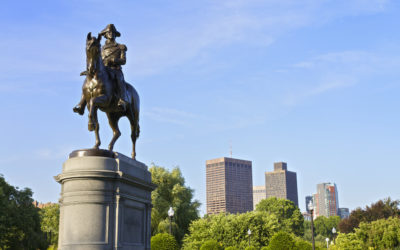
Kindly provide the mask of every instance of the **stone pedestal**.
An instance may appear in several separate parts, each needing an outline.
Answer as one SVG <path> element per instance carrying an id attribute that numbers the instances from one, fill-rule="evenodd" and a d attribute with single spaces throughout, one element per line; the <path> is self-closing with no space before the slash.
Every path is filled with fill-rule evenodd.
<path id="1" fill-rule="evenodd" d="M 71 152 L 69 159 L 64 163 L 62 173 L 54 178 L 62 185 L 60 205 L 59 248 L 63 250 L 76 249 L 94 250 L 101 249 L 150 249 L 150 243 L 151 231 L 150 227 L 151 211 L 151 192 L 156 187 L 151 182 L 151 175 L 146 165 L 123 155 L 105 150 L 95 150 L 91 149 Z"/>

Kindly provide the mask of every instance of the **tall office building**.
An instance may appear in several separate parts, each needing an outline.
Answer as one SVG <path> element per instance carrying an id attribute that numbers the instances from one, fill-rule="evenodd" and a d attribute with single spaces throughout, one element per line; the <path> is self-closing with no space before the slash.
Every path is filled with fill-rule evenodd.
<path id="1" fill-rule="evenodd" d="M 338 199 L 338 193 L 336 184 L 328 183 L 319 183 L 321 184 L 317 184 L 317 193 L 313 195 L 314 212 L 314 216 L 315 218 L 322 215 L 326 217 L 339 215 L 338 214 L 338 210 L 339 206 Z"/>
<path id="2" fill-rule="evenodd" d="M 343 219 L 348 218 L 350 215 L 349 208 L 339 208 L 338 210 L 338 214 L 342 220 Z"/>
<path id="3" fill-rule="evenodd" d="M 253 210 L 253 196 L 252 173 L 252 162 L 250 161 L 223 157 L 221 158 L 206 161 L 206 178 L 207 214 L 216 214 L 222 212 L 237 213 L 241 213 Z"/>
<path id="4" fill-rule="evenodd" d="M 261 186 L 253 186 L 253 210 L 257 209 L 256 208 L 256 206 L 262 199 L 266 199 L 266 192 L 265 185 Z"/>
<path id="5" fill-rule="evenodd" d="M 274 172 L 266 172 L 265 174 L 266 198 L 273 197 L 282 198 L 290 200 L 294 202 L 297 207 L 298 205 L 297 179 L 296 173 L 287 170 L 287 163 L 283 162 L 274 163 Z"/>

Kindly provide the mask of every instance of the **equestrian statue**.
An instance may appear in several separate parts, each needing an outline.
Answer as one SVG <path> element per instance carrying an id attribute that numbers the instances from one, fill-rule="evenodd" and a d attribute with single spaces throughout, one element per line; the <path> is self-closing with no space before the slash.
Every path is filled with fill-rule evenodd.
<path id="1" fill-rule="evenodd" d="M 99 33 L 97 37 L 92 37 L 91 33 L 88 33 L 86 41 L 86 70 L 80 74 L 86 76 L 83 84 L 81 100 L 72 110 L 80 115 L 84 114 L 85 107 L 87 107 L 89 114 L 88 131 L 95 131 L 96 142 L 93 148 L 98 149 L 101 143 L 99 135 L 99 124 L 97 114 L 98 109 L 106 113 L 108 118 L 109 124 L 113 131 L 113 136 L 108 148 L 112 152 L 116 140 L 120 137 L 121 133 L 118 126 L 118 122 L 121 117 L 125 116 L 129 119 L 131 126 L 131 137 L 133 146 L 132 153 L 132 158 L 135 159 L 136 154 L 135 145 L 140 132 L 139 123 L 139 115 L 140 103 L 138 94 L 133 86 L 125 82 L 122 67 L 126 62 L 126 54 L 127 48 L 124 44 L 119 44 L 114 40 L 121 35 L 116 29 L 113 24 L 109 24 L 106 28 Z M 105 45 L 101 47 L 101 39 L 103 35 L 106 39 Z"/>

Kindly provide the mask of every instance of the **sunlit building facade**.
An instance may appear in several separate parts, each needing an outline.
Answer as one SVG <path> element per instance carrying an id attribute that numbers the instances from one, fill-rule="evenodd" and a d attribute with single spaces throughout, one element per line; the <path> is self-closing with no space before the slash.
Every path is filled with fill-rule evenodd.
<path id="1" fill-rule="evenodd" d="M 215 214 L 223 212 L 236 213 L 242 213 L 253 210 L 253 195 L 252 172 L 252 162 L 250 161 L 224 157 L 220 158 L 206 161 L 206 178 L 207 214 Z"/>

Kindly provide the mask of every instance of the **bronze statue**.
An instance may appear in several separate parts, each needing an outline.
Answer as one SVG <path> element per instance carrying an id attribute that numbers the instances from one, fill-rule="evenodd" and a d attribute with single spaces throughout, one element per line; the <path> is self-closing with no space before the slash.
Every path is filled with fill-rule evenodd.
<path id="1" fill-rule="evenodd" d="M 87 104 L 89 121 L 88 126 L 89 131 L 95 131 L 96 141 L 94 148 L 99 149 L 100 144 L 99 131 L 99 125 L 97 115 L 97 110 L 99 109 L 106 113 L 111 127 L 113 131 L 113 137 L 108 148 L 112 151 L 115 143 L 121 134 L 118 126 L 118 122 L 121 117 L 125 116 L 129 119 L 131 126 L 131 137 L 133 145 L 132 158 L 135 159 L 136 154 L 135 147 L 136 141 L 139 136 L 140 129 L 139 126 L 139 112 L 140 104 L 139 97 L 134 87 L 124 81 L 121 65 L 124 65 L 126 61 L 125 53 L 127 49 L 125 45 L 122 45 L 115 42 L 115 37 L 121 36 L 113 24 L 109 24 L 97 37 L 93 37 L 88 32 L 86 44 L 87 68 L 81 75 L 86 75 L 82 90 L 82 94 L 81 99 L 77 106 L 73 108 L 74 112 L 83 115 L 85 107 Z M 103 35 L 108 39 L 102 49 L 100 42 Z"/>

